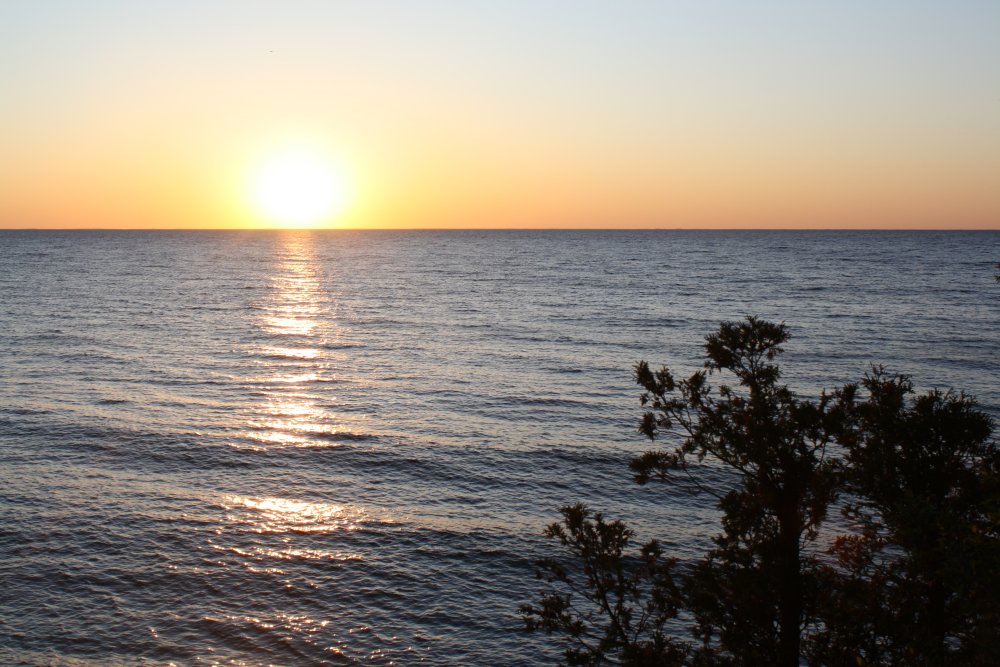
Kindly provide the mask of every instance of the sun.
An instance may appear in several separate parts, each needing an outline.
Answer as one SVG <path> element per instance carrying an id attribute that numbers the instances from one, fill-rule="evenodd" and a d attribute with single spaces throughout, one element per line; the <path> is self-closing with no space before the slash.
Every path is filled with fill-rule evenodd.
<path id="1" fill-rule="evenodd" d="M 316 227 L 328 225 L 341 213 L 348 203 L 347 181 L 344 174 L 331 159 L 317 150 L 299 147 L 281 150 L 264 158 L 253 172 L 250 181 L 250 197 L 254 210 L 269 223 L 282 227 Z"/>

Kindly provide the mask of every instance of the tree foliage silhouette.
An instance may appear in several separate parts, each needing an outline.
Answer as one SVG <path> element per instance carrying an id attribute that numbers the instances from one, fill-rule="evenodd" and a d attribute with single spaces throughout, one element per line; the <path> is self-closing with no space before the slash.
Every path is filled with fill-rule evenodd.
<path id="1" fill-rule="evenodd" d="M 843 439 L 846 452 L 846 484 L 853 498 L 844 511 L 860 528 L 858 533 L 838 538 L 833 549 L 840 567 L 829 572 L 826 629 L 817 639 L 816 656 L 835 663 L 861 658 L 861 664 L 917 665 L 1000 664 L 1000 606 L 996 600 L 1000 585 L 1000 451 L 989 441 L 993 423 L 967 395 L 934 390 L 914 398 L 911 380 L 876 367 L 861 383 L 868 399 L 848 404 L 853 423 Z"/>
<path id="2" fill-rule="evenodd" d="M 565 634 L 573 643 L 565 652 L 567 665 L 598 665 L 616 659 L 633 666 L 660 665 L 666 659 L 679 664 L 688 654 L 686 646 L 669 638 L 664 629 L 666 623 L 677 616 L 679 595 L 672 575 L 676 560 L 664 558 L 660 546 L 654 541 L 641 547 L 637 557 L 629 559 L 625 552 L 634 534 L 632 530 L 619 521 L 606 522 L 600 513 L 592 513 L 580 504 L 562 508 L 563 522 L 551 525 L 546 532 L 579 559 L 567 568 L 559 559 L 546 559 L 538 563 L 549 582 L 560 582 L 564 592 L 550 592 L 542 597 L 539 606 L 525 605 L 521 608 L 528 629 Z M 592 621 L 596 616 L 604 619 L 603 627 L 597 627 Z"/>
<path id="3" fill-rule="evenodd" d="M 998 575 L 998 461 L 989 418 L 965 395 L 933 392 L 908 403 L 912 388 L 907 379 L 876 369 L 861 382 L 808 401 L 796 398 L 783 383 L 775 360 L 789 336 L 785 326 L 750 317 L 738 322 L 726 322 L 705 341 L 705 368 L 680 381 L 666 368 L 655 371 L 642 361 L 635 372 L 645 410 L 639 429 L 651 439 L 671 438 L 680 443 L 671 450 L 648 451 L 630 464 L 637 482 L 684 483 L 717 496 L 723 530 L 703 559 L 681 566 L 652 541 L 633 554 L 626 553 L 634 533 L 621 521 L 609 521 L 579 505 L 563 509 L 563 522 L 550 527 L 547 534 L 559 540 L 569 558 L 541 560 L 538 571 L 552 585 L 537 604 L 520 608 L 528 629 L 561 634 L 567 641 L 567 665 L 799 665 L 803 659 L 815 664 L 941 664 L 941 659 L 976 664 L 997 651 L 997 604 L 992 595 Z M 817 543 L 824 519 L 842 491 L 848 492 L 844 512 L 860 528 L 837 539 L 827 554 Z M 702 480 L 708 465 L 729 470 L 732 485 L 720 491 Z M 691 638 L 680 637 L 678 627 L 691 626 Z"/>

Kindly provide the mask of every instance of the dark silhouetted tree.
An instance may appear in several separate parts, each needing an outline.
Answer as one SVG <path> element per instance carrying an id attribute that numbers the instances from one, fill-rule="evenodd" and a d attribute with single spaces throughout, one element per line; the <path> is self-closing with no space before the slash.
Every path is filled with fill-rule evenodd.
<path id="1" fill-rule="evenodd" d="M 680 441 L 672 451 L 649 451 L 630 464 L 641 485 L 653 480 L 686 482 L 716 494 L 699 481 L 691 466 L 710 458 L 731 472 L 732 487 L 717 496 L 724 532 L 715 539 L 716 547 L 683 578 L 683 583 L 661 590 L 653 576 L 644 579 L 655 593 L 669 601 L 669 609 L 684 608 L 696 625 L 698 640 L 684 655 L 691 664 L 799 665 L 801 631 L 813 621 L 816 562 L 808 548 L 837 491 L 835 468 L 826 458 L 826 449 L 841 429 L 843 419 L 837 398 L 825 394 L 815 402 L 798 400 L 780 380 L 780 372 L 774 361 L 788 337 L 786 327 L 750 317 L 743 321 L 722 323 L 718 333 L 707 336 L 705 369 L 679 381 L 666 367 L 654 372 L 644 361 L 636 367 L 636 380 L 645 390 L 640 400 L 647 408 L 639 429 L 652 440 L 671 434 Z M 588 528 L 568 520 L 548 530 L 561 539 L 582 561 L 607 558 L 620 568 L 619 552 L 594 552 L 582 536 Z M 528 628 L 560 629 L 554 621 L 574 597 L 570 591 L 556 607 L 550 593 L 547 606 L 523 608 Z M 599 664 L 606 654 L 586 647 L 578 664 Z M 671 653 L 658 665 L 680 657 L 676 644 L 666 644 Z M 609 608 L 608 595 L 599 590 L 597 607 Z M 626 644 L 618 652 L 622 664 L 643 664 L 627 660 Z M 725 382 L 715 389 L 708 379 L 717 373 Z M 548 572 L 565 572 L 548 565 Z"/>
<path id="2" fill-rule="evenodd" d="M 814 657 L 828 663 L 903 665 L 1000 665 L 1000 453 L 990 439 L 992 422 L 967 395 L 935 391 L 914 397 L 910 379 L 876 368 L 861 382 L 865 400 L 853 400 L 853 391 L 845 391 L 853 423 L 842 439 L 846 452 L 847 488 L 853 497 L 845 512 L 860 528 L 856 534 L 839 538 L 833 550 L 840 566 L 824 588 L 828 594 L 826 631 L 819 636 Z"/>
<path id="3" fill-rule="evenodd" d="M 564 519 L 547 530 L 566 550 L 567 557 L 540 561 L 539 574 L 551 584 L 538 604 L 521 608 L 527 628 L 561 634 L 568 642 L 565 659 L 569 665 L 800 665 L 884 665 L 1000 664 L 1000 456 L 990 437 L 993 422 L 966 395 L 935 391 L 913 398 L 910 380 L 876 369 L 861 382 L 809 401 L 793 397 L 774 362 L 788 336 L 785 326 L 752 318 L 722 324 L 718 332 L 705 338 L 706 369 L 679 380 L 666 367 L 654 372 L 644 361 L 635 368 L 645 412 L 639 429 L 651 439 L 672 438 L 675 448 L 647 452 L 630 463 L 637 483 L 657 481 L 693 487 L 716 496 L 723 529 L 705 558 L 685 565 L 665 556 L 656 541 L 629 552 L 633 532 L 621 521 L 608 522 L 579 505 L 562 509 Z M 818 546 L 822 522 L 842 492 L 844 511 L 855 531 L 836 538 L 831 549 Z M 686 624 L 694 633 L 688 640 L 677 630 Z"/>
<path id="4" fill-rule="evenodd" d="M 654 373 L 644 362 L 637 365 L 636 378 L 645 390 L 641 401 L 650 408 L 644 415 L 641 429 L 651 440 L 669 432 L 684 438 L 674 452 L 650 451 L 631 464 L 639 482 L 688 472 L 691 457 L 700 462 L 709 456 L 735 472 L 735 485 L 720 498 L 723 533 L 715 539 L 716 546 L 688 577 L 684 587 L 685 604 L 696 620 L 703 645 L 737 664 L 799 665 L 801 631 L 814 621 L 816 557 L 808 550 L 837 491 L 836 467 L 826 458 L 826 449 L 843 428 L 843 415 L 836 397 L 824 393 L 816 402 L 799 400 L 780 381 L 780 371 L 774 360 L 789 337 L 785 326 L 749 317 L 744 321 L 722 323 L 719 332 L 706 338 L 706 369 L 678 382 L 666 368 Z M 714 372 L 737 381 L 712 389 L 707 380 Z"/>
<path id="5" fill-rule="evenodd" d="M 541 630 L 566 636 L 569 645 L 564 654 L 568 665 L 599 665 L 611 662 L 639 667 L 682 664 L 689 651 L 684 643 L 670 639 L 664 629 L 666 623 L 676 617 L 680 598 L 673 576 L 674 560 L 665 558 L 659 545 L 654 541 L 643 546 L 630 558 L 626 552 L 634 532 L 619 521 L 606 522 L 600 513 L 592 513 L 580 504 L 562 508 L 563 522 L 550 525 L 545 534 L 558 540 L 571 556 L 567 563 L 555 558 L 539 561 L 539 573 L 550 582 L 559 582 L 562 590 L 546 592 L 537 606 L 525 605 L 520 608 L 528 630 Z"/>

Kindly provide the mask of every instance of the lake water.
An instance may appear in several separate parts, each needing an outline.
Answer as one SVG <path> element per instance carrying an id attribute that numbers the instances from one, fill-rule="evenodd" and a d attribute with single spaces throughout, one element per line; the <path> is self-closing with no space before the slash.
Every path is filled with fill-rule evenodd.
<path id="1" fill-rule="evenodd" d="M 558 649 L 549 638 L 523 634 L 516 608 L 536 595 L 532 560 L 555 551 L 541 533 L 563 504 L 580 501 L 635 523 L 642 538 L 659 537 L 680 557 L 697 554 L 717 528 L 710 498 L 631 484 L 627 461 L 648 446 L 635 429 L 641 411 L 630 368 L 641 359 L 687 371 L 701 365 L 701 340 L 722 321 L 752 314 L 788 323 L 792 334 L 783 363 L 787 383 L 806 396 L 859 378 L 872 362 L 910 374 L 919 388 L 956 387 L 973 394 L 996 416 L 1000 407 L 1000 286 L 992 280 L 1000 253 L 1000 232 L 483 232 L 0 232 L 0 665 L 552 665 Z"/>

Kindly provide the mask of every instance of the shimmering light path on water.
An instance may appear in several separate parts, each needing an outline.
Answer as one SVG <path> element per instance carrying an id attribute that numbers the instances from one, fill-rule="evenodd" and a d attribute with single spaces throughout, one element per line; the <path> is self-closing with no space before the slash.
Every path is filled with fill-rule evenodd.
<path id="1" fill-rule="evenodd" d="M 919 388 L 957 386 L 977 395 L 996 415 L 1000 402 L 1000 290 L 991 277 L 1000 253 L 998 233 L 614 232 L 224 232 L 0 232 L 0 664 L 145 665 L 546 664 L 556 657 L 550 641 L 521 634 L 515 608 L 534 594 L 531 560 L 552 550 L 540 533 L 559 505 L 579 500 L 634 521 L 643 537 L 659 536 L 681 556 L 696 554 L 715 529 L 711 499 L 630 484 L 626 460 L 646 446 L 634 430 L 639 408 L 629 369 L 639 358 L 690 368 L 700 363 L 700 339 L 721 321 L 751 313 L 788 322 L 793 334 L 786 358 L 787 381 L 805 394 L 858 378 L 872 361 L 912 374 Z"/>

